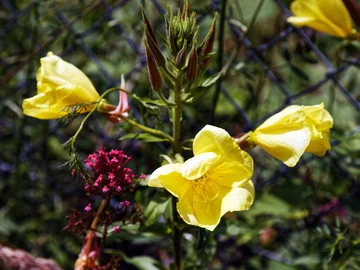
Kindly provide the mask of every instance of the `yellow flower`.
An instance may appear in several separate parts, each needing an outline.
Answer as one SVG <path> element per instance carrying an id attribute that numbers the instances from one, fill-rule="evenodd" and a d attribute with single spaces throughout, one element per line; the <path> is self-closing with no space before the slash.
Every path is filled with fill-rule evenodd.
<path id="1" fill-rule="evenodd" d="M 154 187 L 163 187 L 169 191 L 174 196 L 178 197 L 177 209 L 182 219 L 189 224 L 205 228 L 209 230 L 214 230 L 219 223 L 222 216 L 229 211 L 237 211 L 248 210 L 253 202 L 255 193 L 252 181 L 250 179 L 253 173 L 253 161 L 250 155 L 240 149 L 233 138 L 224 130 L 213 126 L 207 125 L 196 136 L 193 143 L 194 157 L 189 159 L 185 163 L 169 164 L 163 166 L 154 171 L 150 178 L 148 185 Z"/>
<path id="2" fill-rule="evenodd" d="M 302 27 L 307 26 L 321 32 L 327 33 L 327 34 L 343 38 L 350 37 L 356 32 L 352 27 L 350 14 L 341 0 L 295 0 L 291 5 L 291 10 L 295 16 L 288 17 L 287 21 L 297 27 Z"/>
<path id="3" fill-rule="evenodd" d="M 309 152 L 314 154 L 318 156 L 322 156 L 325 155 L 326 151 L 331 149 L 330 140 L 330 130 L 333 125 L 333 119 L 329 112 L 324 109 L 324 105 L 322 102 L 321 104 L 312 106 L 304 106 L 304 110 L 306 117 L 308 126 L 310 127 L 311 134 L 311 138 L 310 143 L 304 152 Z"/>
<path id="4" fill-rule="evenodd" d="M 99 99 L 99 95 L 95 88 L 87 76 L 83 72 L 73 65 L 63 60 L 51 52 L 49 52 L 46 57 L 41 58 L 41 66 L 38 70 L 36 76 L 38 92 L 36 96 L 23 100 L 23 110 L 24 114 L 30 116 L 41 119 L 52 119 L 59 118 L 67 114 L 67 112 L 63 110 L 66 106 L 76 104 L 95 102 Z M 84 113 L 92 109 L 92 106 L 85 106 L 87 107 L 80 112 Z"/>
<path id="5" fill-rule="evenodd" d="M 324 104 L 310 106 L 303 106 L 293 105 L 286 108 L 280 112 L 272 116 L 256 129 L 250 136 L 250 142 L 261 147 L 272 156 L 282 161 L 289 167 L 294 167 L 304 152 L 309 152 L 322 157 L 331 147 L 329 142 L 330 136 L 330 129 L 333 124 L 333 120 L 330 114 L 324 108 Z"/>

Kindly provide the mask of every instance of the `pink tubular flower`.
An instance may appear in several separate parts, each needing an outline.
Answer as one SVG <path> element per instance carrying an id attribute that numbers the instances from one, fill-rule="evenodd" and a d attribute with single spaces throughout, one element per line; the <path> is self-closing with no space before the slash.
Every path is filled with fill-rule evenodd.
<path id="1" fill-rule="evenodd" d="M 128 111 L 130 110 L 130 106 L 129 106 L 127 93 L 124 92 L 120 90 L 119 93 L 119 102 L 117 108 L 112 111 L 108 112 L 108 120 L 109 120 L 114 123 L 117 123 L 123 120 L 118 116 L 127 117 L 128 117 Z M 126 85 L 125 80 L 123 74 L 121 78 L 121 83 L 120 88 L 122 89 L 126 89 Z"/>
<path id="2" fill-rule="evenodd" d="M 85 163 L 92 171 L 90 179 L 86 182 L 85 187 L 86 192 L 92 195 L 97 195 L 105 198 L 109 196 L 119 195 L 123 192 L 125 187 L 133 183 L 133 179 L 135 178 L 135 174 L 133 172 L 130 168 L 124 168 L 124 166 L 130 159 L 130 157 L 124 154 L 122 150 L 113 149 L 107 152 L 103 146 L 101 149 L 90 155 L 85 159 Z"/>

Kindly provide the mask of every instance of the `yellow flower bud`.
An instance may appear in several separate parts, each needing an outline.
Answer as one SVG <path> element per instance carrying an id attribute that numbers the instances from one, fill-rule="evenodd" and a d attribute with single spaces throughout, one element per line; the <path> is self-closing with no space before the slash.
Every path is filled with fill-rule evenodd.
<path id="1" fill-rule="evenodd" d="M 233 138 L 224 130 L 213 126 L 207 125 L 196 135 L 193 144 L 194 157 L 189 159 L 185 163 L 169 164 L 163 166 L 154 171 L 149 180 L 148 185 L 154 187 L 163 187 L 168 190 L 171 194 L 178 198 L 177 209 L 182 219 L 188 224 L 205 228 L 209 230 L 214 230 L 219 223 L 222 216 L 227 212 L 248 210 L 251 206 L 254 200 L 255 192 L 251 179 L 253 172 L 253 161 L 250 155 L 240 149 Z"/>
<path id="2" fill-rule="evenodd" d="M 330 114 L 324 108 L 324 104 L 310 106 L 303 106 L 293 105 L 286 108 L 280 112 L 272 116 L 256 129 L 250 136 L 250 142 L 261 147 L 272 156 L 282 161 L 289 167 L 294 167 L 304 152 L 309 152 L 322 157 L 331 147 L 329 142 L 330 138 L 330 129 L 333 124 L 333 120 Z"/>
<path id="3" fill-rule="evenodd" d="M 99 99 L 99 95 L 95 88 L 87 76 L 83 72 L 73 65 L 63 60 L 51 52 L 49 52 L 46 57 L 41 58 L 41 66 L 38 70 L 36 76 L 38 92 L 36 96 L 23 100 L 23 110 L 24 114 L 30 116 L 41 119 L 54 119 L 62 117 L 68 113 L 63 109 L 67 106 L 77 104 L 81 104 L 95 102 Z M 87 106 L 80 112 L 84 113 L 91 110 L 93 106 Z"/>
<path id="4" fill-rule="evenodd" d="M 295 0 L 291 5 L 291 10 L 295 16 L 288 17 L 287 21 L 297 27 L 302 27 L 307 26 L 321 32 L 331 35 L 343 38 L 351 38 L 354 34 L 355 30 L 353 30 L 349 13 L 342 0 Z"/>

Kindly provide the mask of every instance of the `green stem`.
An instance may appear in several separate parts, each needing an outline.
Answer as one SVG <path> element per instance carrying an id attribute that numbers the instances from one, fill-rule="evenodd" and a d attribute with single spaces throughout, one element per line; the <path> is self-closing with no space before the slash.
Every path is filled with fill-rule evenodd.
<path id="1" fill-rule="evenodd" d="M 71 152 L 75 152 L 75 142 L 78 135 L 79 135 L 83 128 L 85 124 L 88 119 L 92 114 L 92 113 L 96 111 L 101 100 L 109 93 L 113 91 L 119 91 L 120 89 L 116 87 L 117 88 L 111 88 L 104 92 L 99 98 L 96 103 L 96 104 L 91 110 L 84 118 L 81 123 L 78 129 L 72 138 L 69 140 L 70 144 L 70 148 Z M 125 92 L 127 92 L 126 90 Z"/>
<path id="2" fill-rule="evenodd" d="M 181 127 L 182 108 L 181 91 L 181 73 L 178 74 L 175 80 L 174 91 L 174 98 L 175 106 L 173 109 L 173 150 L 174 154 L 181 153 L 182 148 L 180 139 L 181 137 L 181 131 L 180 133 Z M 179 216 L 177 212 L 176 204 L 177 202 L 177 198 L 173 196 L 172 198 L 173 218 L 173 246 L 174 254 L 176 269 L 179 270 L 181 269 L 181 232 L 178 227 L 179 220 Z"/>
<path id="3" fill-rule="evenodd" d="M 222 69 L 223 62 L 224 46 L 224 39 L 225 23 L 225 19 L 227 4 L 227 0 L 224 0 L 222 4 L 221 14 L 220 19 L 220 30 L 218 38 L 218 43 L 219 47 L 218 52 L 218 67 L 219 73 Z M 214 119 L 216 108 L 219 98 L 221 87 L 222 80 L 222 76 L 220 76 L 217 83 L 216 88 L 213 99 L 213 106 L 211 112 L 210 118 L 213 123 Z"/>
<path id="4" fill-rule="evenodd" d="M 72 138 L 69 140 L 70 144 L 70 148 L 71 152 L 75 152 L 75 142 L 78 136 L 82 130 L 85 124 L 88 119 L 92 114 L 94 112 L 97 110 L 101 100 L 108 94 L 111 92 L 116 91 L 121 91 L 126 93 L 132 97 L 137 98 L 134 94 L 123 89 L 118 87 L 114 87 L 107 90 L 100 96 L 96 103 L 96 106 L 93 107 L 89 113 L 85 116 L 80 125 L 78 129 Z M 144 126 L 140 124 L 121 115 L 118 115 L 118 117 L 132 125 L 146 132 L 165 139 L 172 143 L 173 143 L 173 138 L 169 135 L 161 131 Z"/>
<path id="5" fill-rule="evenodd" d="M 174 146 L 173 148 L 174 154 L 179 153 L 180 155 L 181 151 L 180 131 L 181 127 L 182 108 L 181 91 L 181 77 L 182 76 L 178 75 L 175 81 L 174 94 L 174 98 L 175 106 L 173 109 L 173 142 Z"/>
<path id="6" fill-rule="evenodd" d="M 126 117 L 121 115 L 118 115 L 118 117 L 135 127 L 136 127 L 146 132 L 156 136 L 159 137 L 163 138 L 167 140 L 173 144 L 173 138 L 169 135 L 166 133 L 162 132 L 162 131 L 147 127 L 138 123 L 137 122 Z"/>
<path id="7" fill-rule="evenodd" d="M 158 91 L 157 93 L 161 101 L 162 101 L 169 107 L 175 106 L 175 104 L 168 101 L 164 96 L 162 91 Z"/>

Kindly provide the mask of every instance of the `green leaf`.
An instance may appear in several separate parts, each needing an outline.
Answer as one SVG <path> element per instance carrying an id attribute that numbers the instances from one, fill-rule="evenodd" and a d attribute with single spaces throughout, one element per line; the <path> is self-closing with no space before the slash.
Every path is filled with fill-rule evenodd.
<path id="1" fill-rule="evenodd" d="M 166 141 L 166 139 L 158 137 L 154 135 L 147 133 L 139 133 L 141 134 L 135 133 L 130 133 L 120 138 L 119 139 L 119 140 L 134 139 L 146 142 L 155 142 Z"/>
<path id="2" fill-rule="evenodd" d="M 2 216 L 0 219 L 0 235 L 8 235 L 14 231 L 16 231 L 18 226 L 17 225 L 17 224 L 12 221 L 12 220 L 5 216 Z"/>
<path id="3" fill-rule="evenodd" d="M 320 263 L 321 262 L 319 258 L 319 257 L 313 255 L 311 256 L 306 256 L 300 257 L 294 260 L 293 263 L 295 265 L 315 265 Z"/>
<path id="4" fill-rule="evenodd" d="M 209 87 L 213 85 L 213 84 L 217 82 L 217 81 L 220 77 L 221 76 L 221 72 L 217 73 L 216 73 L 211 76 L 204 81 L 202 82 L 201 87 Z"/>
<path id="5" fill-rule="evenodd" d="M 158 191 L 154 197 L 149 203 L 147 207 L 144 212 L 144 215 L 146 219 L 145 226 L 148 226 L 156 222 L 157 218 L 161 215 L 164 215 L 168 217 L 171 217 L 172 208 L 171 205 L 171 197 L 168 193 L 163 190 L 164 191 Z"/>
<path id="6" fill-rule="evenodd" d="M 126 257 L 126 258 L 123 256 L 124 261 L 137 267 L 137 269 L 142 270 L 155 270 L 164 269 L 159 262 L 152 258 L 148 256 L 143 256 L 131 257 L 133 258 Z"/>
<path id="7" fill-rule="evenodd" d="M 202 96 L 209 91 L 208 87 L 198 87 L 196 88 L 191 90 L 191 98 L 189 98 L 187 102 L 191 103 L 192 102 L 193 102 Z"/>
<path id="8" fill-rule="evenodd" d="M 159 99 L 155 100 L 148 98 L 142 98 L 138 96 L 135 93 L 134 95 L 133 93 L 132 98 L 138 101 L 146 108 L 153 110 L 158 108 L 159 107 L 167 107 L 167 106 L 163 101 Z"/>
<path id="9" fill-rule="evenodd" d="M 141 256 L 129 257 L 122 252 L 117 250 L 104 250 L 108 253 L 113 254 L 117 254 L 121 256 L 125 262 L 133 265 L 139 270 L 165 270 L 165 268 L 156 260 L 151 257 L 147 256 Z"/>

